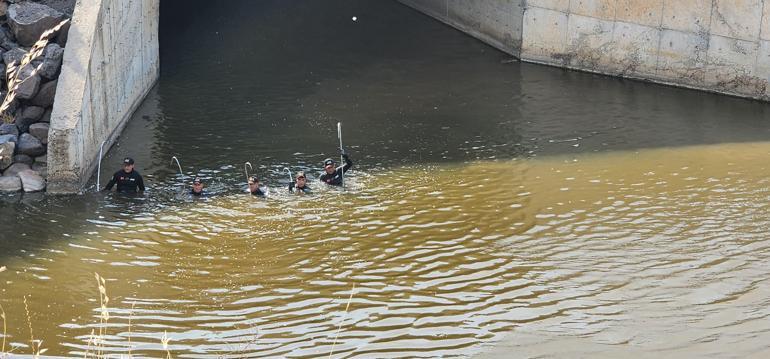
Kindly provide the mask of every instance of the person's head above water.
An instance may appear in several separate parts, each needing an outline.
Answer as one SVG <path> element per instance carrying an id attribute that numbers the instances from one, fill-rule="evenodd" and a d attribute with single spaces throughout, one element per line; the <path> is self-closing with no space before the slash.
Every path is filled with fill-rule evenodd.
<path id="1" fill-rule="evenodd" d="M 198 194 L 200 194 L 202 191 L 204 187 L 202 180 L 198 177 L 197 177 L 193 180 L 192 187 L 192 192 Z"/>
<path id="2" fill-rule="evenodd" d="M 332 158 L 328 158 L 323 161 L 324 171 L 328 174 L 333 174 L 336 170 L 335 162 Z"/>
<path id="3" fill-rule="evenodd" d="M 122 166 L 123 164 L 123 170 L 127 173 L 129 173 L 133 171 L 134 167 L 134 161 L 132 158 L 128 157 L 126 157 L 123 161 Z"/>
<path id="4" fill-rule="evenodd" d="M 253 192 L 259 187 L 259 179 L 255 176 L 250 176 L 248 179 L 248 183 L 249 189 L 252 193 Z"/>
<path id="5" fill-rule="evenodd" d="M 304 188 L 307 182 L 306 177 L 304 172 L 301 171 L 297 173 L 296 178 L 296 186 L 299 188 Z"/>

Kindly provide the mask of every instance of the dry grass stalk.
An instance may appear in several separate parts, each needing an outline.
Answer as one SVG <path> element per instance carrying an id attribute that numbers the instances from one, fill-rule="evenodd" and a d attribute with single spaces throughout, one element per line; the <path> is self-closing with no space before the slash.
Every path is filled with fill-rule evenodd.
<path id="1" fill-rule="evenodd" d="M 19 64 L 13 63 L 9 65 L 6 72 L 7 78 L 7 86 L 9 90 L 0 106 L 0 113 L 5 114 L 15 99 L 18 88 L 24 81 L 35 76 L 42 66 L 42 63 L 34 68 L 29 75 L 20 80 L 19 76 L 23 76 L 24 69 L 36 59 L 42 55 L 52 35 L 60 30 L 66 24 L 71 20 L 65 19 L 52 28 L 44 32 L 36 43 L 32 46 L 30 50 L 22 59 Z M 7 117 L 2 119 L 7 122 Z M 12 121 L 5 123 L 12 123 Z"/>
<path id="2" fill-rule="evenodd" d="M 5 348 L 6 344 L 7 330 L 6 315 L 4 311 L 4 309 L 0 303 L 0 318 L 2 319 L 3 323 L 2 342 L 2 346 L 0 346 L 0 356 L 5 356 L 6 354 Z M 7 270 L 7 266 L 0 266 L 0 273 L 3 272 Z"/>
<path id="3" fill-rule="evenodd" d="M 354 283 L 348 300 L 345 309 L 342 320 L 341 320 L 336 333 L 335 336 L 329 356 L 329 358 L 331 358 L 334 352 L 334 348 L 336 344 L 336 342 L 342 326 L 346 318 L 350 304 L 352 300 L 355 288 L 355 283 Z"/>
<path id="4" fill-rule="evenodd" d="M 87 359 L 92 347 L 93 342 L 94 344 L 95 338 L 95 333 L 93 329 L 92 328 L 91 333 L 87 341 L 87 347 L 83 357 L 85 359 Z"/>
<path id="5" fill-rule="evenodd" d="M 256 333 L 252 337 L 252 339 L 245 343 L 240 348 L 236 348 L 220 355 L 216 358 L 226 358 L 231 357 L 235 355 L 240 355 L 239 357 L 247 357 L 247 350 L 258 341 L 260 333 L 257 326 Z"/>
<path id="6" fill-rule="evenodd" d="M 164 331 L 164 334 L 162 338 L 161 337 L 161 341 L 163 348 L 166 352 L 166 359 L 170 359 L 172 358 L 170 352 L 168 348 L 168 344 L 170 340 L 170 339 L 168 336 L 166 331 Z"/>
<path id="7" fill-rule="evenodd" d="M 128 325 L 128 357 L 131 358 L 132 356 L 132 349 L 131 336 L 132 332 L 131 331 L 132 317 L 136 302 L 134 301 L 132 302 L 131 311 L 129 312 Z"/>
<path id="8" fill-rule="evenodd" d="M 34 339 L 31 316 L 29 309 L 27 300 L 27 296 L 24 296 L 23 298 L 28 326 L 30 334 L 30 345 L 32 352 L 33 358 L 39 358 L 40 355 L 44 353 L 48 349 L 41 349 L 42 344 L 42 340 L 38 341 Z"/>
<path id="9" fill-rule="evenodd" d="M 109 319 L 109 312 L 107 308 L 109 301 L 106 288 L 106 281 L 98 273 L 94 273 L 98 285 L 100 300 L 100 310 L 98 332 L 97 334 L 92 328 L 91 334 L 87 342 L 87 348 L 83 357 L 88 358 L 90 353 L 94 358 L 103 358 L 104 342 L 104 337 L 106 334 L 106 326 Z M 93 355 L 91 353 L 93 349 Z"/>
<path id="10" fill-rule="evenodd" d="M 110 317 L 109 316 L 109 312 L 107 308 L 109 301 L 106 288 L 106 280 L 97 273 L 95 273 L 95 278 L 97 282 L 100 296 L 100 314 L 99 316 L 100 322 L 96 345 L 96 357 L 99 358 L 103 357 L 104 341 L 104 337 L 106 334 L 106 326 Z"/>
<path id="11" fill-rule="evenodd" d="M 7 330 L 6 319 L 6 315 L 4 311 L 4 309 L 1 304 L 0 307 L 0 318 L 2 318 L 3 324 L 2 342 L 2 346 L 0 348 L 0 356 L 4 356 L 6 352 L 5 351 L 6 340 Z M 0 267 L 0 272 L 2 272 L 5 268 L 6 267 Z"/>

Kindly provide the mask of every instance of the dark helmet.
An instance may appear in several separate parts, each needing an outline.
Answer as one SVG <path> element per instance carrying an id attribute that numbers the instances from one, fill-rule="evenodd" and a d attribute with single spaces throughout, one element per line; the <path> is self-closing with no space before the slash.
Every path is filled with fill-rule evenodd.
<path id="1" fill-rule="evenodd" d="M 335 162 L 332 158 L 328 158 L 323 161 L 323 163 L 324 167 L 330 165 L 334 165 L 335 163 Z"/>

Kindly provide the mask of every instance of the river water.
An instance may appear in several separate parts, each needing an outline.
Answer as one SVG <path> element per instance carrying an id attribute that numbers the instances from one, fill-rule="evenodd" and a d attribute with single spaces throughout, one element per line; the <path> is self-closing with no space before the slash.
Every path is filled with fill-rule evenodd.
<path id="1" fill-rule="evenodd" d="M 0 278 L 0 301 L 8 324 L 5 351 L 28 356 L 31 333 L 52 356 L 82 356 L 97 350 L 112 355 L 197 357 L 383 357 L 555 356 L 562 357 L 672 356 L 761 357 L 770 353 L 770 285 L 767 272 L 770 249 L 765 233 L 770 226 L 769 201 L 770 107 L 761 103 L 508 61 L 508 56 L 393 1 L 167 1 L 161 7 L 161 78 L 104 161 L 102 186 L 124 156 L 133 156 L 149 187 L 145 196 L 129 197 L 91 192 L 77 197 L 0 196 Z M 337 155 L 336 122 L 343 123 L 343 140 L 356 164 L 342 192 L 311 182 L 317 193 L 307 196 L 288 195 L 285 167 L 317 174 L 322 158 Z M 268 199 L 245 195 L 243 164 L 248 160 L 272 190 Z M 194 201 L 180 189 L 195 174 L 206 179 L 210 198 Z M 105 278 L 108 319 L 95 346 L 90 334 L 100 332 L 100 295 L 94 272 Z M 170 162 L 172 155 L 180 159 L 184 176 Z"/>

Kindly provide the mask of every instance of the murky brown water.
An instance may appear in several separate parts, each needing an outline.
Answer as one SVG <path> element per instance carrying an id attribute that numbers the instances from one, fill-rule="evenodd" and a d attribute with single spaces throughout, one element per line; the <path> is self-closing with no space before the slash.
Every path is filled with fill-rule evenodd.
<path id="1" fill-rule="evenodd" d="M 60 354 L 85 350 L 84 340 L 97 324 L 95 271 L 107 277 L 108 293 L 112 299 L 107 352 L 127 354 L 130 316 L 133 354 L 159 355 L 161 333 L 169 332 L 171 351 L 183 357 L 206 355 L 311 357 L 328 356 L 339 324 L 338 357 L 426 357 L 471 355 L 513 330 L 513 340 L 528 353 L 584 356 L 610 349 L 640 353 L 680 354 L 698 353 L 740 357 L 769 351 L 767 262 L 770 252 L 765 233 L 768 226 L 768 142 L 671 149 L 397 169 L 375 176 L 357 175 L 347 193 L 325 192 L 312 197 L 277 196 L 266 201 L 235 194 L 201 203 L 175 205 L 126 220 L 93 221 L 88 233 L 73 234 L 44 250 L 8 261 L 3 296 L 29 295 L 35 335 Z M 23 342 L 27 337 L 23 306 L 6 306 L 13 342 Z M 353 298 L 346 316 L 344 308 L 354 285 Z M 578 346 L 564 346 L 561 341 L 580 341 Z"/>
<path id="2" fill-rule="evenodd" d="M 36 195 L 0 196 L 0 267 L 0 302 L 7 315 L 7 340 L 15 355 L 30 354 L 26 296 L 34 335 L 52 356 L 81 356 L 88 348 L 89 334 L 99 326 L 99 296 L 94 272 L 106 278 L 110 314 L 103 349 L 109 355 L 165 356 L 160 340 L 166 332 L 173 357 L 328 357 L 333 345 L 337 358 L 516 356 L 585 357 L 631 355 L 642 357 L 665 356 L 763 357 L 770 349 L 768 263 L 768 160 L 770 156 L 770 115 L 765 104 L 530 65 L 500 63 L 508 57 L 396 3 L 383 1 L 268 1 L 188 2 L 164 0 L 162 11 L 162 78 L 103 163 L 102 182 L 124 155 L 134 156 L 151 190 L 137 198 L 95 194 L 55 199 Z M 335 122 L 342 121 L 345 142 L 357 163 L 345 192 L 318 189 L 311 197 L 284 194 L 284 167 L 317 173 L 319 160 L 336 154 Z M 211 198 L 197 202 L 177 192 L 181 181 L 169 159 L 179 156 L 186 176 L 199 175 L 208 180 Z M 242 194 L 244 161 L 251 161 L 273 190 L 268 200 Z"/>

